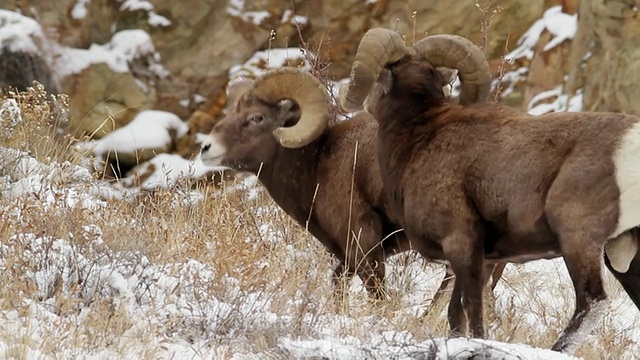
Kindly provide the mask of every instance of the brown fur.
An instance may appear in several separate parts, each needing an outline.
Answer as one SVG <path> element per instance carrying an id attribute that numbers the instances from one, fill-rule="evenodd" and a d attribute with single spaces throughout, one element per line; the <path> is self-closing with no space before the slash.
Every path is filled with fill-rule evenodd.
<path id="1" fill-rule="evenodd" d="M 384 187 L 389 199 L 392 216 L 403 226 L 409 238 L 416 239 L 415 246 L 426 257 L 449 260 L 456 277 L 449 313 L 451 332 L 464 334 L 467 322 L 472 336 L 483 337 L 482 300 L 483 261 L 525 261 L 563 256 L 576 290 L 576 312 L 553 349 L 566 350 L 592 305 L 606 298 L 601 279 L 601 261 L 603 245 L 617 225 L 619 192 L 614 175 L 613 154 L 624 132 L 640 119 L 618 114 L 586 113 L 553 113 L 536 118 L 500 105 L 478 104 L 464 107 L 446 102 L 439 85 L 441 78 L 429 63 L 406 58 L 387 66 L 393 76 L 391 88 L 387 95 L 380 93 L 370 100 L 372 114 L 379 123 L 379 159 Z"/>

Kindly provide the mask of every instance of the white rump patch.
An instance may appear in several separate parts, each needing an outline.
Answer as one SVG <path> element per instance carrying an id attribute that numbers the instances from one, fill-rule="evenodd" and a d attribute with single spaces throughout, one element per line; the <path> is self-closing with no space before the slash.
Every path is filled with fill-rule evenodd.
<path id="1" fill-rule="evenodd" d="M 623 137 L 613 158 L 615 169 L 615 175 L 617 184 L 620 192 L 619 205 L 619 213 L 618 224 L 616 229 L 610 238 L 614 238 L 626 231 L 631 229 L 640 225 L 640 122 L 636 122 L 627 132 Z"/>
<path id="2" fill-rule="evenodd" d="M 621 273 L 626 273 L 628 270 L 631 262 L 634 258 L 638 249 L 638 242 L 630 232 L 625 232 L 606 243 L 604 249 L 610 261 L 612 267 L 617 271 Z"/>
<path id="3" fill-rule="evenodd" d="M 201 149 L 200 159 L 205 165 L 210 166 L 220 166 L 224 156 L 227 151 L 224 145 L 223 146 L 216 135 L 210 135 L 207 140 L 203 142 Z"/>

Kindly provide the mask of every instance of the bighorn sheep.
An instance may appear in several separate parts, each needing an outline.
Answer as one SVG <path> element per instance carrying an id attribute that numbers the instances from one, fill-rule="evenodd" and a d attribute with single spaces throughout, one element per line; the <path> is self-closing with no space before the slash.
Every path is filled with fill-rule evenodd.
<path id="1" fill-rule="evenodd" d="M 385 270 L 384 261 L 386 257 L 409 249 L 410 245 L 406 237 L 388 217 L 382 190 L 382 181 L 377 164 L 375 147 L 377 124 L 368 113 L 359 114 L 352 119 L 330 126 L 328 112 L 329 100 L 327 91 L 319 81 L 310 74 L 292 68 L 284 68 L 267 73 L 256 81 L 244 80 L 231 83 L 228 88 L 230 112 L 212 131 L 208 141 L 203 144 L 200 155 L 203 162 L 212 165 L 221 165 L 256 174 L 276 203 L 299 224 L 307 228 L 340 262 L 334 273 L 334 281 L 345 275 L 348 279 L 355 273 L 359 275 L 368 291 L 376 298 L 383 296 Z M 493 288 L 503 269 L 499 267 L 494 275 Z M 442 289 L 450 279 L 443 280 Z M 337 295 L 341 289 L 336 282 Z"/>
<path id="2" fill-rule="evenodd" d="M 413 244 L 417 251 L 430 258 L 448 260 L 456 277 L 447 316 L 452 333 L 464 333 L 468 325 L 472 337 L 484 336 L 481 295 L 483 264 L 498 261 L 522 262 L 562 256 L 575 287 L 576 309 L 567 327 L 553 346 L 554 350 L 573 351 L 595 325 L 597 317 L 607 306 L 601 271 L 603 247 L 606 251 L 606 262 L 635 303 L 639 305 L 640 259 L 637 253 L 640 218 L 640 118 L 612 113 L 552 113 L 536 117 L 498 104 L 475 104 L 477 98 L 485 96 L 486 83 L 491 80 L 481 69 L 485 60 L 479 48 L 462 37 L 446 35 L 429 36 L 408 48 L 397 33 L 384 29 L 371 29 L 362 39 L 353 65 L 349 84 L 340 90 L 340 101 L 345 110 L 360 110 L 367 95 L 368 108 L 378 123 L 378 160 L 391 216 L 402 226 L 409 238 L 422 240 Z M 458 69 L 461 82 L 460 104 L 453 104 L 445 98 L 442 89 L 443 79 L 436 66 Z"/>

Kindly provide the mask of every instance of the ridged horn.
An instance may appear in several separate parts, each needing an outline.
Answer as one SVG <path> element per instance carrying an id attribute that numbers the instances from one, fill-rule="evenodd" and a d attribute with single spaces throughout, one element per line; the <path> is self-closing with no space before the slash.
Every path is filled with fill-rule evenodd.
<path id="1" fill-rule="evenodd" d="M 227 102 L 231 104 L 235 104 L 239 98 L 251 89 L 254 85 L 254 81 L 250 79 L 247 79 L 240 77 L 232 80 L 227 84 L 227 91 L 226 89 L 227 97 Z"/>
<path id="2" fill-rule="evenodd" d="M 276 103 L 284 99 L 290 99 L 296 101 L 300 107 L 301 115 L 296 125 L 289 127 L 279 127 L 272 132 L 282 147 L 295 148 L 306 146 L 320 136 L 326 128 L 328 123 L 328 107 L 329 100 L 328 93 L 322 84 L 312 74 L 291 68 L 282 68 L 265 74 L 255 82 L 254 87 L 246 96 L 259 98 L 268 103 Z"/>
<path id="3" fill-rule="evenodd" d="M 362 110 L 364 101 L 367 96 L 371 91 L 381 72 L 385 65 L 399 60 L 406 55 L 412 52 L 405 44 L 401 36 L 397 32 L 382 28 L 373 28 L 366 32 L 359 44 L 351 70 L 349 82 L 339 90 L 339 98 L 341 107 L 348 111 L 357 111 Z"/>
<path id="4" fill-rule="evenodd" d="M 412 46 L 416 53 L 435 66 L 441 66 L 457 69 L 461 84 L 460 103 L 464 105 L 479 102 L 486 102 L 490 94 L 491 80 L 491 76 L 488 64 L 482 51 L 473 43 L 467 39 L 456 35 L 432 35 L 421 40 Z"/>

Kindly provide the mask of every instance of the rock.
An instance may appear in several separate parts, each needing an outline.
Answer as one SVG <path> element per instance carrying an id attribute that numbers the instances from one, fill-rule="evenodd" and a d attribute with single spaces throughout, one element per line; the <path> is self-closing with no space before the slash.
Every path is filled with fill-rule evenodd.
<path id="1" fill-rule="evenodd" d="M 584 109 L 590 111 L 610 111 L 640 114 L 640 103 L 636 99 L 638 84 L 637 80 L 640 76 L 640 64 L 637 60 L 640 56 L 640 27 L 638 2 L 633 0 L 623 0 L 616 2 L 601 0 L 581 1 L 579 8 L 578 32 L 572 47 L 570 61 L 571 70 L 566 91 L 573 93 L 583 88 Z"/>
<path id="2" fill-rule="evenodd" d="M 42 28 L 35 20 L 17 13 L 4 10 L 0 10 L 0 93 L 7 88 L 14 88 L 19 91 L 23 91 L 32 86 L 34 81 L 40 83 L 48 92 L 58 93 L 58 85 L 51 68 L 49 60 L 44 54 L 46 49 L 49 45 Z"/>
<path id="3" fill-rule="evenodd" d="M 533 97 L 543 92 L 564 85 L 566 74 L 570 71 L 568 59 L 571 51 L 572 41 L 574 33 L 571 28 L 577 27 L 577 14 L 567 14 L 562 6 L 556 6 L 547 10 L 541 19 L 536 24 L 532 25 L 531 29 L 535 28 L 537 24 L 541 24 L 542 29 L 537 42 L 533 48 L 533 56 L 529 64 L 529 70 L 527 79 L 527 83 L 524 94 L 524 104 L 528 105 Z M 557 23 L 564 24 L 563 28 L 564 34 L 559 32 L 553 25 Z"/>
<path id="4" fill-rule="evenodd" d="M 70 101 L 70 120 L 68 126 L 70 131 L 78 137 L 86 135 L 96 138 L 100 138 L 117 129 L 129 123 L 138 112 L 149 108 L 154 101 L 154 92 L 146 93 L 137 80 L 131 73 L 122 73 L 114 72 L 107 64 L 96 64 L 88 67 L 78 74 L 71 75 L 64 82 L 63 93 L 82 94 L 82 96 L 71 96 Z"/>

